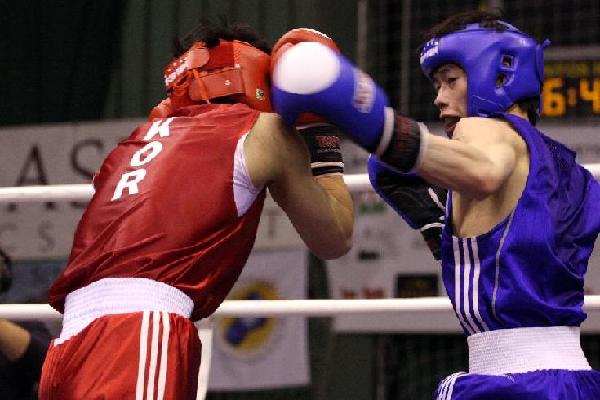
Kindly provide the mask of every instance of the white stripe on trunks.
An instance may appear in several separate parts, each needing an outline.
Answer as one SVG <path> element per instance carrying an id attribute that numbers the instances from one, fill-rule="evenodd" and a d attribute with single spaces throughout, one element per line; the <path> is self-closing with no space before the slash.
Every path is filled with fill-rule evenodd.
<path id="1" fill-rule="evenodd" d="M 147 384 L 147 400 L 154 400 L 154 383 L 156 372 L 156 368 L 158 355 L 159 337 L 158 337 L 160 325 L 160 313 L 156 311 L 152 311 L 153 318 L 151 350 L 149 372 Z"/>
<path id="2" fill-rule="evenodd" d="M 170 330 L 170 325 L 169 314 L 166 312 L 161 312 L 162 316 L 163 329 L 161 357 L 159 371 L 158 387 L 158 391 L 157 400 L 164 400 L 164 394 L 166 386 L 166 381 L 168 357 L 168 345 Z"/>
<path id="3" fill-rule="evenodd" d="M 149 311 L 144 311 L 142 315 L 142 321 L 140 331 L 139 359 L 138 374 L 136 388 L 136 400 L 143 400 L 144 390 L 145 367 L 147 354 L 148 331 L 149 327 Z"/>

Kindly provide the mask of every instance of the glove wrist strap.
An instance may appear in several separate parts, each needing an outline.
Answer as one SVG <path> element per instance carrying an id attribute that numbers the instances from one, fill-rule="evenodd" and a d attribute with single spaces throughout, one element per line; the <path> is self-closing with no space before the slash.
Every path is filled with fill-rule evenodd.
<path id="1" fill-rule="evenodd" d="M 383 134 L 376 153 L 379 159 L 390 166 L 402 172 L 406 172 L 413 171 L 420 163 L 426 150 L 428 131 L 424 124 L 417 123 L 415 120 L 405 117 L 397 113 L 390 114 L 391 109 L 386 108 L 386 121 Z"/>
<path id="2" fill-rule="evenodd" d="M 313 125 L 298 129 L 308 147 L 310 155 L 312 174 L 316 176 L 339 174 L 343 174 L 344 170 L 344 166 L 339 137 L 337 128 L 328 124 L 322 124 L 318 125 Z"/>

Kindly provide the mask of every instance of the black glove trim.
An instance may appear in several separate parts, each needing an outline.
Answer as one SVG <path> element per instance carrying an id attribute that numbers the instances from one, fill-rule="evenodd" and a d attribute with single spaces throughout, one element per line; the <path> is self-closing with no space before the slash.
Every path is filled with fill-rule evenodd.
<path id="1" fill-rule="evenodd" d="M 313 176 L 332 175 L 344 174 L 344 165 L 339 136 L 339 129 L 332 125 L 320 124 L 306 127 L 300 130 L 301 135 L 307 145 L 310 154 L 311 164 L 311 168 Z"/>
<path id="2" fill-rule="evenodd" d="M 393 131 L 388 144 L 382 154 L 377 156 L 380 160 L 401 172 L 407 172 L 413 170 L 417 163 L 421 149 L 421 128 L 415 120 L 408 118 L 396 113 L 394 123 Z"/>

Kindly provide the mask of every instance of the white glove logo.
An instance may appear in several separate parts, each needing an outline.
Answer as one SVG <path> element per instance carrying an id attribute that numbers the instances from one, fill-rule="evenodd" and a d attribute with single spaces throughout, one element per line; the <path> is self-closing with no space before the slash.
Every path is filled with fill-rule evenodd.
<path id="1" fill-rule="evenodd" d="M 355 84 L 353 100 L 354 107 L 359 111 L 363 113 L 369 113 L 373 107 L 375 96 L 375 85 L 372 79 L 365 73 L 355 68 Z"/>

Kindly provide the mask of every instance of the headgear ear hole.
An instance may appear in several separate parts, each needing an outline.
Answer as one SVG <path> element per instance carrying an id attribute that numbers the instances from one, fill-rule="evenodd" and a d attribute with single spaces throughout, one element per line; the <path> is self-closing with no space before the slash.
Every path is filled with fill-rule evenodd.
<path id="1" fill-rule="evenodd" d="M 505 67 L 512 67 L 513 65 L 513 57 L 508 55 L 503 55 L 502 58 L 502 65 Z"/>
<path id="2" fill-rule="evenodd" d="M 496 87 L 499 88 L 503 86 L 507 80 L 507 76 L 504 74 L 499 74 L 496 80 Z"/>

